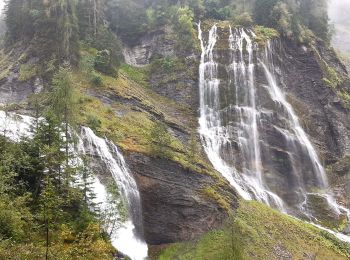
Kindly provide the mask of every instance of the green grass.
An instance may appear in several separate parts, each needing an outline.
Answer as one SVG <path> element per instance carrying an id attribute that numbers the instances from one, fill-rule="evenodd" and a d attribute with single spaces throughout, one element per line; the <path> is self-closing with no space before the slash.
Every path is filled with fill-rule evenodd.
<path id="1" fill-rule="evenodd" d="M 254 32 L 256 35 L 255 41 L 260 45 L 265 45 L 267 41 L 275 38 L 279 37 L 279 33 L 274 29 L 265 27 L 263 26 L 254 26 Z"/>
<path id="2" fill-rule="evenodd" d="M 149 87 L 148 76 L 148 69 L 147 67 L 141 68 L 134 67 L 127 64 L 122 64 L 120 68 L 121 71 L 128 75 L 128 77 L 137 83 L 143 86 L 148 87 Z"/>
<path id="3" fill-rule="evenodd" d="M 321 55 L 315 47 L 312 47 L 316 59 L 323 73 L 323 79 L 324 83 L 334 90 L 336 90 L 339 85 L 343 82 L 343 80 L 340 75 L 338 75 L 337 71 L 333 68 L 329 66 L 325 60 L 323 59 Z"/>
<path id="4" fill-rule="evenodd" d="M 150 88 L 145 87 L 146 84 L 142 84 L 136 81 L 147 80 L 142 69 L 132 67 L 128 65 L 123 65 L 117 78 L 99 74 L 103 83 L 102 85 L 96 86 L 89 80 L 91 74 L 96 73 L 88 64 L 90 59 L 87 57 L 92 54 L 92 50 L 87 51 L 83 51 L 82 56 L 85 55 L 84 64 L 81 64 L 80 68 L 74 71 L 73 78 L 79 101 L 79 109 L 78 124 L 87 125 L 93 128 L 102 136 L 106 136 L 119 145 L 122 149 L 126 151 L 143 153 L 152 156 L 160 156 L 153 154 L 152 141 L 150 135 L 157 122 L 162 122 L 168 125 L 174 125 L 186 132 L 191 133 L 197 124 L 196 116 L 188 106 L 178 103 L 155 92 Z M 169 131 L 171 143 L 166 147 L 167 151 L 163 157 L 178 163 L 185 168 L 193 170 L 197 172 L 211 175 L 219 179 L 218 175 L 208 163 L 204 160 L 202 156 L 196 156 L 194 163 L 189 154 L 189 143 L 180 141 L 174 134 Z M 92 92 L 112 97 L 109 102 L 105 102 L 103 99 L 90 94 Z M 176 61 L 173 66 L 178 66 Z"/>
<path id="5" fill-rule="evenodd" d="M 222 208 L 228 212 L 230 212 L 231 207 L 229 201 L 223 196 L 215 189 L 217 187 L 206 187 L 206 188 L 202 190 L 202 193 L 208 198 L 215 202 Z"/>
<path id="6" fill-rule="evenodd" d="M 37 75 L 38 71 L 37 67 L 35 65 L 31 64 L 23 64 L 20 66 L 19 79 L 21 81 L 27 81 L 31 79 Z"/>
<path id="7" fill-rule="evenodd" d="M 278 254 L 282 253 L 289 256 L 293 259 L 304 259 L 306 255 L 320 259 L 348 259 L 350 256 L 350 246 L 336 239 L 335 237 L 308 224 L 277 212 L 258 202 L 253 202 L 241 201 L 235 217 L 230 220 L 221 229 L 214 231 L 208 233 L 196 241 L 180 243 L 171 245 L 161 252 L 158 258 L 159 260 L 180 259 L 178 260 L 187 259 L 195 260 L 206 259 L 211 260 L 234 259 L 276 259 Z"/>

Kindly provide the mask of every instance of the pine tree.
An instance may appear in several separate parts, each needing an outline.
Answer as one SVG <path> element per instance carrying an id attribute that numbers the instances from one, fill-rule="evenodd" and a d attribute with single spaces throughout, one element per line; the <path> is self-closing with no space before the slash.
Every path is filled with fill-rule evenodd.
<path id="1" fill-rule="evenodd" d="M 69 164 L 70 152 L 70 148 L 74 142 L 73 133 L 70 129 L 74 124 L 75 120 L 74 119 L 76 103 L 75 103 L 73 87 L 70 69 L 68 65 L 60 67 L 59 71 L 54 75 L 53 81 L 53 89 L 51 97 L 51 108 L 53 116 L 56 118 L 64 135 L 64 139 L 65 161 L 66 184 L 69 182 L 71 167 Z"/>

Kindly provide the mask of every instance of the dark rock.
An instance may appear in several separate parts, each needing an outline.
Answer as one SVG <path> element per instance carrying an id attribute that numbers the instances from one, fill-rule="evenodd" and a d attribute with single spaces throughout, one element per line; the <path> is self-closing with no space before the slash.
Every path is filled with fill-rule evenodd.
<path id="1" fill-rule="evenodd" d="M 124 46 L 123 51 L 125 62 L 130 65 L 135 66 L 141 67 L 149 64 L 152 57 L 159 55 L 162 56 L 173 56 L 175 52 L 173 47 L 174 45 L 174 41 L 166 36 L 166 28 L 149 33 L 144 36 L 140 39 L 140 44 L 133 46 Z"/>
<path id="2" fill-rule="evenodd" d="M 193 239 L 210 230 L 220 226 L 229 215 L 216 201 L 204 196 L 202 190 L 216 184 L 217 180 L 210 176 L 189 170 L 170 160 L 158 158 L 151 158 L 141 154 L 136 153 L 132 153 L 126 156 L 128 164 L 136 179 L 140 191 L 143 211 L 144 234 L 147 243 L 154 245 Z M 226 183 L 225 191 L 225 195 L 231 203 L 232 210 L 237 207 L 237 196 L 232 188 Z"/>

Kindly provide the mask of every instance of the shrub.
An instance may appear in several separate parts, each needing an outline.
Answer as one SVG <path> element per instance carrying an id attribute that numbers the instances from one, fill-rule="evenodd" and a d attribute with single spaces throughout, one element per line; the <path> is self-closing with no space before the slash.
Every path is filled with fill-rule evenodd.
<path id="1" fill-rule="evenodd" d="M 35 65 L 31 64 L 23 64 L 20 66 L 19 79 L 21 81 L 26 81 L 31 79 L 37 75 L 37 67 Z"/>
<path id="2" fill-rule="evenodd" d="M 104 50 L 97 52 L 94 62 L 94 68 L 98 71 L 105 74 L 109 75 L 114 76 L 116 72 L 112 65 L 111 55 L 109 50 Z"/>
<path id="3" fill-rule="evenodd" d="M 160 157 L 169 157 L 169 151 L 168 149 L 171 143 L 171 136 L 168 132 L 167 127 L 162 123 L 156 123 L 153 127 L 150 133 L 151 145 L 151 151 L 153 155 Z"/>
<path id="4" fill-rule="evenodd" d="M 194 15 L 192 11 L 187 7 L 182 7 L 177 9 L 177 10 L 173 16 L 173 23 L 175 34 L 176 32 L 178 42 L 177 47 L 182 51 L 188 51 L 194 47 L 195 45 L 196 34 L 194 29 L 193 26 L 193 21 Z"/>
<path id="5" fill-rule="evenodd" d="M 235 24 L 240 25 L 245 27 L 252 26 L 253 24 L 253 20 L 250 14 L 246 12 L 243 13 L 237 16 L 234 20 Z"/>
<path id="6" fill-rule="evenodd" d="M 101 76 L 96 73 L 92 73 L 91 76 L 91 77 L 90 81 L 93 85 L 98 87 L 103 86 L 103 80 Z"/>
<path id="7" fill-rule="evenodd" d="M 162 61 L 162 67 L 164 70 L 169 72 L 170 71 L 175 67 L 175 60 L 169 56 L 166 56 Z"/>
<path id="8" fill-rule="evenodd" d="M 95 132 L 99 131 L 98 130 L 101 126 L 101 121 L 96 117 L 92 115 L 89 115 L 87 119 L 87 123 L 91 129 Z"/>

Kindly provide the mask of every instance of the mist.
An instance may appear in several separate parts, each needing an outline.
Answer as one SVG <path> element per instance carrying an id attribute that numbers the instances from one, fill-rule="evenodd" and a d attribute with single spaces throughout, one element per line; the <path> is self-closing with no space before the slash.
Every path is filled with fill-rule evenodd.
<path id="1" fill-rule="evenodd" d="M 350 21 L 349 17 L 350 9 L 350 0 L 330 0 L 329 5 L 329 14 L 331 21 L 334 26 L 335 32 L 332 41 L 333 46 L 338 50 L 343 51 L 350 52 Z"/>

